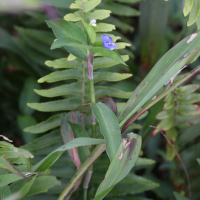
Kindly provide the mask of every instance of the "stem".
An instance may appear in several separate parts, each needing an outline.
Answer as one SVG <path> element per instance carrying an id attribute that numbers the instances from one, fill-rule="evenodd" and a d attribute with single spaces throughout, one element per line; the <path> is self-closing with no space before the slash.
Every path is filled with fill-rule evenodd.
<path id="1" fill-rule="evenodd" d="M 83 66 L 83 73 L 82 78 L 83 76 L 82 89 L 82 104 L 84 104 L 85 90 L 85 70 L 86 66 L 85 65 L 85 61 L 82 62 Z"/>
<path id="2" fill-rule="evenodd" d="M 139 112 L 131 119 L 124 125 L 121 131 L 122 133 L 139 117 L 150 108 L 163 98 L 168 94 L 171 92 L 180 85 L 188 79 L 190 78 L 200 70 L 200 66 L 197 67 L 188 74 L 186 74 L 184 78 L 173 85 L 167 90 L 159 96 Z"/>
<path id="3" fill-rule="evenodd" d="M 87 58 L 88 56 L 88 62 L 87 60 L 88 68 L 88 76 L 90 84 L 90 94 L 91 104 L 95 104 L 96 103 L 95 96 L 94 86 L 93 77 L 93 62 L 94 54 L 92 54 L 88 53 Z M 84 190 L 83 196 L 84 200 L 87 200 L 87 192 L 89 185 L 90 181 L 93 171 L 93 166 L 92 164 L 89 168 L 87 173 L 85 177 L 84 184 L 83 186 Z M 96 136 L 96 119 L 92 111 L 91 112 L 91 118 L 92 134 L 92 138 L 95 138 Z M 92 152 L 94 150 L 95 146 L 93 146 L 92 148 Z"/>
<path id="4" fill-rule="evenodd" d="M 88 169 L 95 161 L 105 150 L 105 144 L 102 144 L 98 145 L 87 159 L 84 163 L 75 174 L 63 191 L 58 198 L 58 200 L 64 200 L 76 184 L 76 183 L 80 178 Z"/>
<path id="5" fill-rule="evenodd" d="M 83 200 L 87 200 L 87 189 L 84 188 L 83 191 Z"/>

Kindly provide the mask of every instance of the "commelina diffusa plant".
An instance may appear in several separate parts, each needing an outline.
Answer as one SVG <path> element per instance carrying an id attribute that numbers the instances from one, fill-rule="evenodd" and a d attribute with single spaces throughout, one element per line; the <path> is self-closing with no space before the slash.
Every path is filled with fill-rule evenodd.
<path id="1" fill-rule="evenodd" d="M 30 196 L 38 193 L 36 188 L 40 185 L 40 190 L 44 188 L 43 192 L 56 185 L 61 184 L 54 176 L 48 176 L 50 169 L 57 163 L 64 152 L 68 151 L 69 156 L 76 167 L 76 172 L 69 182 L 62 182 L 62 191 L 58 195 L 58 200 L 71 199 L 75 191 L 80 191 L 83 182 L 83 192 L 78 192 L 78 198 L 100 200 L 109 195 L 115 187 L 131 180 L 137 185 L 143 179 L 130 172 L 135 165 L 141 165 L 145 163 L 144 159 L 139 157 L 143 138 L 139 135 L 129 132 L 129 127 L 150 108 L 189 78 L 199 71 L 200 65 L 189 73 L 185 74 L 182 79 L 173 83 L 175 77 L 192 62 L 196 60 L 200 53 L 200 34 L 196 33 L 184 39 L 165 54 L 133 92 L 125 92 L 115 88 L 100 85 L 101 81 L 117 82 L 133 76 L 129 74 L 123 74 L 97 70 L 122 64 L 127 67 L 128 55 L 119 55 L 118 50 L 130 45 L 116 40 L 120 37 L 108 33 L 116 28 L 113 25 L 99 22 L 110 15 L 110 10 L 93 10 L 102 0 L 76 0 L 69 8 L 79 10 L 74 13 L 67 14 L 64 19 L 56 19 L 47 21 L 48 26 L 52 29 L 56 39 L 52 45 L 51 50 L 63 47 L 69 52 L 69 57 L 51 61 L 46 61 L 47 66 L 63 70 L 54 72 L 38 80 L 39 84 L 45 82 L 49 83 L 62 81 L 66 84 L 45 90 L 34 90 L 37 94 L 48 98 L 61 97 L 63 98 L 43 103 L 29 103 L 28 106 L 39 111 L 48 112 L 62 112 L 51 117 L 45 121 L 25 129 L 26 132 L 38 134 L 52 130 L 51 132 L 35 140 L 19 149 L 6 142 L 1 142 L 2 151 L 8 150 L 21 158 L 8 160 L 6 156 L 0 156 L 1 165 L 12 174 L 2 175 L 0 185 L 2 187 L 12 183 L 12 199 L 21 199 L 26 196 Z M 30 159 L 34 157 L 29 151 L 36 151 L 48 144 L 60 145 L 60 134 L 64 143 L 40 160 L 34 160 L 34 164 L 30 165 Z M 94 167 L 100 156 L 104 156 L 102 163 L 106 166 L 107 172 L 101 177 L 101 181 L 97 178 L 99 171 Z M 159 184 L 144 180 L 153 187 L 141 186 L 140 191 L 156 188 Z M 129 99 L 127 103 L 117 103 L 111 97 Z M 23 163 L 25 167 L 20 170 L 14 167 L 11 163 Z M 67 177 L 68 170 L 57 173 L 60 178 Z M 91 182 L 99 185 L 90 189 Z M 121 134 L 126 131 L 126 137 L 122 138 Z M 101 154 L 105 151 L 109 160 L 106 160 L 105 154 Z"/>

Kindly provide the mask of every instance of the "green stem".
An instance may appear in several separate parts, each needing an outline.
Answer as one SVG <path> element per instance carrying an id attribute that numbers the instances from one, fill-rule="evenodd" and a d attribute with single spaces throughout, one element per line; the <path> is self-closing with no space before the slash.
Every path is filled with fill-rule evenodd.
<path id="1" fill-rule="evenodd" d="M 84 188 L 83 191 L 83 200 L 87 200 L 87 189 Z"/>
<path id="2" fill-rule="evenodd" d="M 188 79 L 190 78 L 200 70 L 200 66 L 197 67 L 188 74 L 186 74 L 184 78 L 183 78 L 179 81 L 177 82 L 173 85 L 167 90 L 159 96 L 139 112 L 131 119 L 124 125 L 121 132 L 123 133 L 134 121 L 150 108 L 163 98 L 168 94 L 171 92 L 180 85 Z"/>
<path id="3" fill-rule="evenodd" d="M 95 161 L 105 150 L 105 144 L 102 144 L 98 145 L 87 159 L 84 163 L 75 174 L 63 191 L 58 198 L 58 200 L 64 200 L 76 184 L 76 183 L 80 178 L 88 169 Z"/>
<path id="4" fill-rule="evenodd" d="M 82 65 L 83 63 L 83 73 L 82 78 L 83 76 L 82 89 L 82 104 L 84 104 L 85 92 L 85 70 L 86 66 L 85 65 L 85 61 L 83 61 Z"/>
<path id="5" fill-rule="evenodd" d="M 88 65 L 88 76 L 90 84 L 90 94 L 91 104 L 95 104 L 96 102 L 95 98 L 95 94 L 93 78 L 93 61 L 94 55 L 89 53 L 88 53 L 87 57 L 88 59 L 87 63 Z M 88 170 L 87 174 L 86 174 L 83 187 L 84 189 L 84 200 L 88 199 L 87 198 L 87 192 L 89 185 L 90 181 L 93 171 L 93 165 L 91 165 Z M 91 112 L 91 118 L 92 134 L 92 138 L 95 138 L 96 136 L 96 119 L 92 111 Z M 95 146 L 93 146 L 92 148 L 92 152 L 94 150 Z"/>

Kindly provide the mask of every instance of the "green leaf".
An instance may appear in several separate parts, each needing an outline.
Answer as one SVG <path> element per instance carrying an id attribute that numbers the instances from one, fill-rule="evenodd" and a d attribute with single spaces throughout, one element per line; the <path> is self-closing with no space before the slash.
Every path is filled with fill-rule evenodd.
<path id="1" fill-rule="evenodd" d="M 98 20 L 102 20 L 109 17 L 111 12 L 110 10 L 106 10 L 100 9 L 102 10 L 95 10 L 94 12 L 90 13 L 88 17 L 90 20 L 90 21 L 94 19 Z"/>
<path id="2" fill-rule="evenodd" d="M 28 127 L 24 129 L 25 132 L 34 133 L 39 134 L 37 133 L 42 133 L 57 127 L 61 125 L 61 121 L 63 117 L 65 114 L 66 113 L 61 113 L 63 114 L 54 115 L 47 119 L 47 120 L 40 123 L 34 126 Z"/>
<path id="3" fill-rule="evenodd" d="M 31 170 L 32 171 L 44 171 L 53 165 L 56 161 L 62 154 L 65 151 L 76 147 L 83 146 L 91 145 L 104 144 L 104 140 L 102 139 L 84 138 L 77 138 L 71 141 L 66 144 L 63 145 L 57 149 L 52 152 L 38 163 L 36 165 L 35 164 Z"/>
<path id="4" fill-rule="evenodd" d="M 73 140 L 74 140 L 74 136 L 73 131 L 72 132 L 70 121 L 73 124 L 78 124 L 83 127 L 85 127 L 86 119 L 86 118 L 85 114 L 78 112 L 69 112 L 63 117 L 60 129 L 61 134 L 63 141 L 65 144 Z M 69 149 L 68 152 L 69 155 L 74 164 L 77 166 L 77 169 L 80 168 L 80 164 L 81 165 L 78 153 L 78 149 L 76 148 L 72 148 L 74 149 Z"/>
<path id="5" fill-rule="evenodd" d="M 89 136 L 86 130 L 81 126 L 77 124 L 74 124 L 70 123 L 71 128 L 73 132 L 75 138 L 84 137 L 89 137 Z M 90 155 L 91 147 L 92 146 L 82 146 L 84 147 L 79 147 L 78 149 L 79 157 L 82 162 L 84 162 L 89 155 Z"/>
<path id="6" fill-rule="evenodd" d="M 4 155 L 5 152 L 3 152 L 4 150 L 8 152 L 12 152 L 19 156 L 19 157 L 32 158 L 34 157 L 31 153 L 23 149 L 15 147 L 14 145 L 3 141 L 0 141 L 0 147 L 2 147 L 1 152 L 0 150 L 0 155 Z M 13 157 L 8 157 L 11 158 Z"/>
<path id="7" fill-rule="evenodd" d="M 87 45 L 87 39 L 85 34 L 81 28 L 77 26 L 73 23 L 60 19 L 53 19 L 55 20 L 51 20 L 47 21 L 48 26 L 53 29 L 53 31 L 55 35 L 58 39 L 60 38 L 64 38 L 67 40 L 78 41 L 81 43 L 79 44 Z M 87 51 L 84 49 L 71 46 L 64 46 L 67 51 L 72 54 L 86 61 L 87 61 Z"/>
<path id="8" fill-rule="evenodd" d="M 187 85 L 180 87 L 176 88 L 175 91 L 177 93 L 179 94 L 177 95 L 187 96 L 187 95 L 192 93 L 199 89 L 200 85 L 198 84 L 189 84 L 191 85 Z"/>
<path id="9" fill-rule="evenodd" d="M 107 49 L 103 47 L 94 47 L 90 49 L 90 53 L 93 54 L 97 55 L 95 56 L 100 56 L 107 57 L 113 60 L 126 66 L 127 66 L 125 62 L 123 61 L 121 57 L 116 50 L 114 50 L 112 51 Z"/>
<path id="10" fill-rule="evenodd" d="M 61 185 L 61 181 L 58 181 L 56 177 L 52 176 L 40 176 L 42 177 L 37 177 L 31 187 L 29 191 L 26 196 L 30 196 L 35 195 L 41 193 L 48 192 L 48 190 L 56 186 L 57 185 Z"/>
<path id="11" fill-rule="evenodd" d="M 157 63 L 146 77 L 135 90 L 120 115 L 119 120 L 121 127 L 149 100 L 156 94 L 156 92 L 174 76 L 178 74 L 183 66 L 187 66 L 194 58 L 199 51 L 200 41 L 198 38 L 200 38 L 200 34 L 197 34 L 195 38 L 192 38 L 195 36 L 190 36 L 184 39 L 180 42 L 174 47 L 165 54 Z M 159 71 L 159 73 L 155 72 Z"/>
<path id="12" fill-rule="evenodd" d="M 136 166 L 149 165 L 155 164 L 155 161 L 151 159 L 143 158 L 139 157 L 136 163 Z"/>
<path id="13" fill-rule="evenodd" d="M 8 185 L 3 187 L 0 189 L 0 199 L 3 200 L 8 198 L 11 194 L 10 188 Z"/>
<path id="14" fill-rule="evenodd" d="M 94 72 L 94 83 L 96 83 L 100 81 L 107 81 L 112 82 L 119 81 L 132 77 L 132 74 L 127 74 L 108 72 Z"/>
<path id="15" fill-rule="evenodd" d="M 76 82 L 78 83 L 74 83 L 60 86 L 45 90 L 33 90 L 39 95 L 45 97 L 54 97 L 68 95 L 74 95 L 81 96 L 82 94 L 82 86 L 80 82 Z"/>
<path id="16" fill-rule="evenodd" d="M 67 38 L 67 37 L 78 41 L 82 43 L 80 44 L 84 44 L 87 45 L 87 39 L 85 35 L 85 34 L 82 29 L 73 23 L 67 21 L 62 19 L 54 19 L 52 20 L 48 20 L 47 23 L 50 28 L 52 28 L 54 33 L 57 38 Z"/>
<path id="17" fill-rule="evenodd" d="M 174 196 L 175 196 L 176 200 L 189 200 L 189 199 L 185 197 L 180 195 L 179 193 L 175 192 L 173 192 Z"/>
<path id="18" fill-rule="evenodd" d="M 61 135 L 60 134 L 60 130 L 55 130 L 57 131 L 53 131 L 43 136 L 36 139 L 29 143 L 22 146 L 22 148 L 32 152 L 43 148 L 59 142 L 62 141 Z"/>
<path id="19" fill-rule="evenodd" d="M 45 63 L 48 67 L 59 68 L 81 68 L 82 66 L 81 62 L 77 61 L 79 60 L 77 59 L 70 61 L 68 61 L 68 58 L 60 58 L 62 59 L 58 59 L 53 61 L 46 61 Z"/>
<path id="20" fill-rule="evenodd" d="M 186 116 L 199 115 L 200 113 L 200 107 L 197 105 L 179 105 L 177 109 L 179 115 L 182 116 Z"/>
<path id="21" fill-rule="evenodd" d="M 197 161 L 199 164 L 200 166 L 200 159 L 198 158 L 197 157 Z"/>
<path id="22" fill-rule="evenodd" d="M 194 0 L 192 8 L 190 13 L 188 23 L 187 21 L 187 26 L 190 26 L 195 23 L 198 18 L 198 17 L 200 13 L 200 1 L 198 0 Z"/>
<path id="23" fill-rule="evenodd" d="M 186 16 L 190 13 L 190 12 L 192 8 L 193 4 L 193 0 L 185 0 L 185 3 L 183 11 L 185 17 Z"/>
<path id="24" fill-rule="evenodd" d="M 90 105 L 92 109 L 93 113 L 97 119 L 100 125 L 100 128 L 101 132 L 105 139 L 106 146 L 106 150 L 109 157 L 110 161 L 112 161 L 116 153 L 121 142 L 121 132 L 117 119 L 115 115 L 109 107 L 102 103 L 98 103 L 96 104 L 92 104 Z"/>
<path id="25" fill-rule="evenodd" d="M 29 102 L 39 102 L 40 97 L 32 92 L 34 88 L 35 89 L 40 89 L 40 88 L 39 84 L 38 84 L 36 79 L 32 77 L 31 77 L 27 79 L 26 80 L 24 84 L 24 86 L 20 94 L 19 105 L 20 110 L 23 114 L 28 115 L 32 114 L 34 111 L 34 110 L 28 107 L 26 103 Z"/>
<path id="26" fill-rule="evenodd" d="M 194 93 L 192 94 L 190 94 L 186 96 L 178 96 L 177 101 L 178 99 L 179 104 L 182 105 L 180 104 L 188 105 L 199 102 L 200 100 L 200 94 Z"/>
<path id="27" fill-rule="evenodd" d="M 116 29 L 115 25 L 104 23 L 98 23 L 97 25 L 96 32 L 110 32 Z"/>
<path id="28" fill-rule="evenodd" d="M 128 134 L 126 139 L 123 139 L 118 149 L 116 154 L 109 167 L 109 169 L 106 174 L 104 180 L 100 185 L 96 193 L 94 200 L 101 200 L 116 184 L 124 179 L 129 173 L 135 164 L 138 158 L 141 147 L 142 142 L 141 137 L 135 134 L 131 133 L 129 134 Z"/>
<path id="29" fill-rule="evenodd" d="M 67 21 L 76 21 L 74 22 L 78 21 L 83 20 L 83 18 L 82 11 L 77 11 L 74 13 L 70 13 L 64 16 L 64 19 Z"/>
<path id="30" fill-rule="evenodd" d="M 21 177 L 26 178 L 26 176 L 25 176 L 18 170 L 13 166 L 15 165 L 12 165 L 12 164 L 4 155 L 0 157 L 0 169 L 2 169 L 6 171 Z"/>
<path id="31" fill-rule="evenodd" d="M 130 47 L 131 45 L 132 44 L 122 42 L 118 42 L 116 43 L 117 45 L 117 49 L 123 49 L 127 47 Z"/>
<path id="32" fill-rule="evenodd" d="M 18 200 L 19 198 L 19 200 L 26 196 L 30 189 L 32 185 L 36 179 L 37 176 L 36 176 L 30 180 L 21 188 L 20 189 L 17 193 L 14 193 L 11 197 L 12 200 L 12 196 L 14 200 L 16 198 Z"/>
<path id="33" fill-rule="evenodd" d="M 107 96 L 121 98 L 126 99 L 130 98 L 130 97 L 132 93 L 133 92 L 125 92 L 121 90 L 115 88 L 100 86 L 95 86 L 95 92 L 96 98 L 104 96 Z"/>
<path id="34" fill-rule="evenodd" d="M 76 79 L 82 81 L 82 71 L 78 69 L 71 69 L 69 70 L 65 70 L 61 71 L 53 72 L 50 74 L 43 77 L 38 80 L 39 83 L 43 83 L 46 82 L 50 83 L 64 80 L 72 79 Z"/>
<path id="35" fill-rule="evenodd" d="M 152 181 L 146 179 L 140 176 L 135 175 L 131 173 L 129 173 L 122 181 L 117 184 L 113 190 L 108 194 L 108 197 L 117 196 L 123 196 L 132 194 L 136 194 L 144 192 L 150 190 L 152 190 L 158 187 L 160 185 Z"/>
<path id="36" fill-rule="evenodd" d="M 91 10 L 96 7 L 96 6 L 100 4 L 101 0 L 90 0 L 83 3 L 83 8 L 82 8 L 85 13 L 89 12 Z"/>
<path id="37" fill-rule="evenodd" d="M 3 187 L 11 183 L 22 179 L 25 178 L 25 174 L 24 172 L 24 177 L 14 174 L 10 174 L 2 175 L 0 177 L 0 187 Z"/>
<path id="38" fill-rule="evenodd" d="M 96 35 L 95 31 L 92 26 L 87 24 L 87 23 L 83 21 L 82 24 L 83 22 L 84 27 L 86 30 L 92 44 L 96 41 Z"/>
<path id="39" fill-rule="evenodd" d="M 52 112 L 72 110 L 79 106 L 81 103 L 81 99 L 77 97 L 73 97 L 71 98 L 60 100 L 52 101 L 44 103 L 28 103 L 27 105 L 32 108 L 39 111 L 46 112 Z"/>
<path id="40" fill-rule="evenodd" d="M 10 160 L 12 164 L 22 165 L 27 168 L 26 169 L 25 171 L 30 171 L 31 167 L 31 164 L 30 159 L 23 157 L 19 157 L 21 158 L 10 158 Z"/>
<path id="41" fill-rule="evenodd" d="M 114 66 L 120 63 L 121 62 L 118 62 L 106 57 L 102 58 L 101 57 L 97 58 L 94 58 L 94 62 L 93 65 L 94 65 L 93 69 L 95 70 L 101 68 Z M 124 62 L 128 61 L 129 60 L 129 56 L 127 55 L 122 55 L 121 57 Z"/>
<path id="42" fill-rule="evenodd" d="M 67 50 L 69 49 L 65 47 L 68 47 L 68 46 L 71 47 L 76 47 L 77 49 L 81 49 L 83 52 L 84 53 L 86 54 L 86 50 L 88 50 L 92 47 L 84 44 L 80 44 L 82 43 L 78 41 L 70 38 L 59 38 L 55 40 L 51 47 L 52 50 L 57 48 L 64 47 L 67 49 Z M 78 55 L 77 52 L 76 54 Z"/>

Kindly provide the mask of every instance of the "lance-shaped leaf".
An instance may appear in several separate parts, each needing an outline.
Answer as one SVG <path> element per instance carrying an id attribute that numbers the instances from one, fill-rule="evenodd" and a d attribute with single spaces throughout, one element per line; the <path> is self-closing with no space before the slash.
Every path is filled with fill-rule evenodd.
<path id="1" fill-rule="evenodd" d="M 74 135 L 70 125 L 70 121 L 73 124 L 78 124 L 83 127 L 85 127 L 86 119 L 86 115 L 79 112 L 69 112 L 63 117 L 60 129 L 62 138 L 65 144 L 73 140 L 74 140 Z M 78 148 L 75 148 L 68 150 L 68 153 L 71 159 L 76 166 L 78 171 L 79 167 L 80 169 L 81 164 L 80 159 L 78 153 Z"/>
<path id="2" fill-rule="evenodd" d="M 193 5 L 190 13 L 189 18 L 187 25 L 190 26 L 197 21 L 198 17 L 200 13 L 200 1 L 196 0 L 193 0 Z"/>
<path id="3" fill-rule="evenodd" d="M 47 120 L 35 125 L 35 126 L 28 127 L 24 129 L 25 132 L 34 133 L 39 134 L 37 133 L 42 133 L 57 127 L 61 125 L 61 121 L 63 117 L 65 114 L 66 113 L 61 113 L 63 114 L 54 115 L 47 119 Z"/>
<path id="4" fill-rule="evenodd" d="M 74 13 L 70 13 L 64 16 L 64 19 L 67 21 L 79 21 L 83 19 L 83 16 L 82 11 L 77 11 Z"/>
<path id="5" fill-rule="evenodd" d="M 22 176 L 15 174 L 9 174 L 1 175 L 0 178 L 0 187 L 3 187 L 11 183 L 22 179 L 26 177 L 25 174 L 27 173 L 21 173 L 25 176 L 23 178 Z"/>
<path id="6" fill-rule="evenodd" d="M 97 26 L 96 32 L 110 32 L 116 29 L 115 25 L 103 23 L 99 23 Z"/>
<path id="7" fill-rule="evenodd" d="M 94 64 L 93 62 L 94 68 L 93 66 L 94 70 L 95 70 L 99 68 L 104 68 L 114 66 L 118 64 L 120 64 L 120 62 L 115 61 L 111 59 L 104 57 L 103 58 L 101 57 L 97 58 L 94 58 Z M 121 57 L 124 62 L 128 61 L 129 60 L 129 56 L 127 55 L 122 55 Z"/>
<path id="8" fill-rule="evenodd" d="M 39 83 L 47 82 L 50 83 L 64 80 L 73 79 L 82 80 L 83 76 L 82 78 L 82 71 L 77 69 L 71 69 L 69 70 L 63 70 L 62 72 L 58 71 L 57 72 L 53 72 L 50 74 L 43 77 L 38 80 Z"/>
<path id="9" fill-rule="evenodd" d="M 21 177 L 26 178 L 26 176 L 19 171 L 19 170 L 15 168 L 13 164 L 4 156 L 1 156 L 0 159 L 0 169 L 2 169 L 6 171 Z"/>
<path id="10" fill-rule="evenodd" d="M 100 81 L 107 81 L 111 82 L 120 81 L 131 77 L 133 75 L 131 74 L 127 74 L 108 72 L 94 72 L 94 83 L 96 83 Z"/>
<path id="11" fill-rule="evenodd" d="M 56 161 L 62 154 L 64 151 L 77 147 L 82 146 L 95 145 L 99 144 L 103 144 L 106 142 L 102 139 L 84 138 L 77 138 L 71 141 L 66 144 L 63 145 L 52 152 L 38 163 L 36 165 L 35 164 L 31 170 L 32 172 L 37 171 L 44 171 L 53 165 Z"/>
<path id="12" fill-rule="evenodd" d="M 9 199 L 17 199 L 17 200 L 21 199 L 26 196 L 30 189 L 32 185 L 36 179 L 37 176 L 35 176 L 30 180 L 21 188 L 15 193 L 11 195 Z"/>
<path id="13" fill-rule="evenodd" d="M 15 154 L 16 152 L 16 156 L 14 156 L 13 158 L 17 157 L 17 156 L 20 157 L 30 158 L 34 158 L 34 157 L 31 153 L 26 150 L 19 148 L 16 147 L 12 144 L 2 141 L 0 141 L 0 146 L 1 148 L 0 155 L 4 155 L 5 152 L 5 155 L 7 151 L 9 153 L 10 151 L 12 155 L 12 153 Z M 12 156 L 9 157 L 5 156 L 8 158 L 12 158 L 12 157 Z"/>
<path id="14" fill-rule="evenodd" d="M 67 40 L 77 41 L 81 43 L 79 44 L 87 45 L 87 39 L 85 34 L 82 29 L 73 23 L 65 21 L 66 20 L 60 19 L 53 19 L 55 20 L 51 20 L 47 21 L 48 26 L 53 29 L 53 31 L 57 39 L 65 38 Z M 67 51 L 75 56 L 87 61 L 87 53 L 86 49 L 72 46 L 64 46 L 64 47 Z"/>
<path id="15" fill-rule="evenodd" d="M 95 10 L 94 12 L 90 13 L 88 17 L 90 20 L 90 21 L 94 19 L 98 20 L 96 19 L 102 20 L 109 17 L 111 12 L 110 10 L 105 10 L 101 9 L 103 10 Z"/>
<path id="16" fill-rule="evenodd" d="M 185 17 L 186 16 L 187 16 L 191 10 L 193 5 L 193 1 L 195 0 L 185 0 L 185 3 L 183 11 Z"/>
<path id="17" fill-rule="evenodd" d="M 83 52 L 87 52 L 84 50 L 88 50 L 92 47 L 91 46 L 83 44 L 80 42 L 76 40 L 69 38 L 59 38 L 55 40 L 51 47 L 52 50 L 55 49 L 62 47 L 74 47 L 78 48 L 83 49 Z M 68 48 L 67 49 L 68 51 Z"/>
<path id="18" fill-rule="evenodd" d="M 94 200 L 100 200 L 119 182 L 127 176 L 136 163 L 139 156 L 139 153 L 141 149 L 142 140 L 140 136 L 139 136 L 135 134 L 131 133 L 129 134 L 128 134 L 126 139 L 123 139 L 118 149 L 116 154 L 113 159 L 111 163 L 103 181 L 100 185 L 96 193 Z"/>
<path id="19" fill-rule="evenodd" d="M 81 126 L 77 124 L 70 123 L 70 125 L 71 127 L 75 138 L 84 137 L 89 137 L 89 136 L 86 130 Z M 89 155 L 90 155 L 91 147 L 92 146 L 82 146 L 84 147 L 79 147 L 78 149 L 79 157 L 82 163 L 83 162 L 84 162 Z"/>
<path id="20" fill-rule="evenodd" d="M 91 104 L 91 106 L 92 110 L 100 125 L 101 132 L 103 135 L 105 139 L 106 147 L 106 151 L 110 159 L 110 161 L 112 161 L 114 157 L 121 142 L 121 131 L 116 117 L 112 110 L 109 107 L 102 103 L 99 103 L 95 104 Z"/>
<path id="21" fill-rule="evenodd" d="M 87 39 L 85 34 L 82 29 L 73 23 L 67 21 L 62 19 L 53 19 L 55 20 L 51 20 L 47 21 L 48 26 L 53 29 L 53 31 L 56 37 L 59 38 L 70 38 L 78 41 L 82 43 L 83 44 L 87 44 Z"/>
<path id="22" fill-rule="evenodd" d="M 35 195 L 37 194 L 46 192 L 51 188 L 55 187 L 57 185 L 61 185 L 61 181 L 58 181 L 56 177 L 54 176 L 39 176 L 41 177 L 37 177 L 26 196 L 30 196 Z"/>
<path id="23" fill-rule="evenodd" d="M 39 95 L 46 97 L 55 97 L 65 95 L 70 95 L 68 94 L 81 96 L 82 92 L 81 94 L 81 84 L 82 83 L 78 82 L 76 83 L 75 83 L 64 85 L 49 89 L 45 90 L 35 90 L 37 89 L 33 90 Z"/>
<path id="24" fill-rule="evenodd" d="M 131 96 L 132 92 L 126 92 L 115 88 L 104 86 L 95 86 L 95 93 L 96 97 L 108 96 L 120 98 L 125 99 L 127 99 Z"/>
<path id="25" fill-rule="evenodd" d="M 119 54 L 116 50 L 112 50 L 112 51 L 103 47 L 94 47 L 90 49 L 90 53 L 93 54 L 97 55 L 95 56 L 100 56 L 107 57 L 122 64 L 126 66 L 125 62 L 124 62 Z"/>
<path id="26" fill-rule="evenodd" d="M 180 42 L 174 47 L 165 54 L 157 63 L 146 77 L 135 90 L 124 108 L 121 113 L 119 118 L 120 126 L 123 126 L 125 122 L 127 122 L 148 100 L 152 98 L 160 88 L 181 71 L 182 67 L 186 66 L 192 62 L 195 57 L 199 54 L 200 44 L 200 33 L 196 33 L 184 39 Z"/>
<path id="27" fill-rule="evenodd" d="M 3 187 L 1 187 L 0 194 L 0 199 L 7 199 L 8 196 L 9 198 L 11 194 L 10 187 L 7 185 Z"/>
<path id="28" fill-rule="evenodd" d="M 31 142 L 29 142 L 29 143 L 22 146 L 22 148 L 32 152 L 43 148 L 51 145 L 62 141 L 61 134 L 60 136 L 60 131 L 58 128 L 58 130 L 50 132 L 50 133 L 36 139 Z"/>
<path id="29" fill-rule="evenodd" d="M 81 104 L 81 99 L 77 97 L 74 97 L 70 98 L 61 100 L 51 101 L 43 103 L 28 103 L 27 105 L 32 108 L 39 111 L 46 112 L 52 112 L 63 111 L 72 110 L 77 107 Z M 27 132 L 29 132 L 28 130 Z"/>
<path id="30" fill-rule="evenodd" d="M 197 161 L 199 164 L 200 166 L 200 159 L 198 157 Z"/>
<path id="31" fill-rule="evenodd" d="M 49 67 L 58 68 L 81 68 L 82 66 L 81 62 L 77 61 L 79 60 L 77 59 L 70 61 L 69 62 L 68 58 L 60 58 L 62 59 L 57 59 L 53 61 L 49 61 L 49 60 L 44 63 Z"/>
<path id="32" fill-rule="evenodd" d="M 82 11 L 86 13 L 88 12 L 94 8 L 99 4 L 100 4 L 101 0 L 93 0 L 81 2 L 81 1 L 76 0 L 74 4 L 73 2 L 70 6 L 71 9 L 78 9 L 76 8 L 84 10 Z"/>
<path id="33" fill-rule="evenodd" d="M 88 35 L 91 42 L 92 43 L 94 43 L 96 39 L 96 33 L 92 26 L 83 21 L 82 24 L 83 22 L 84 27 L 87 32 Z"/>

